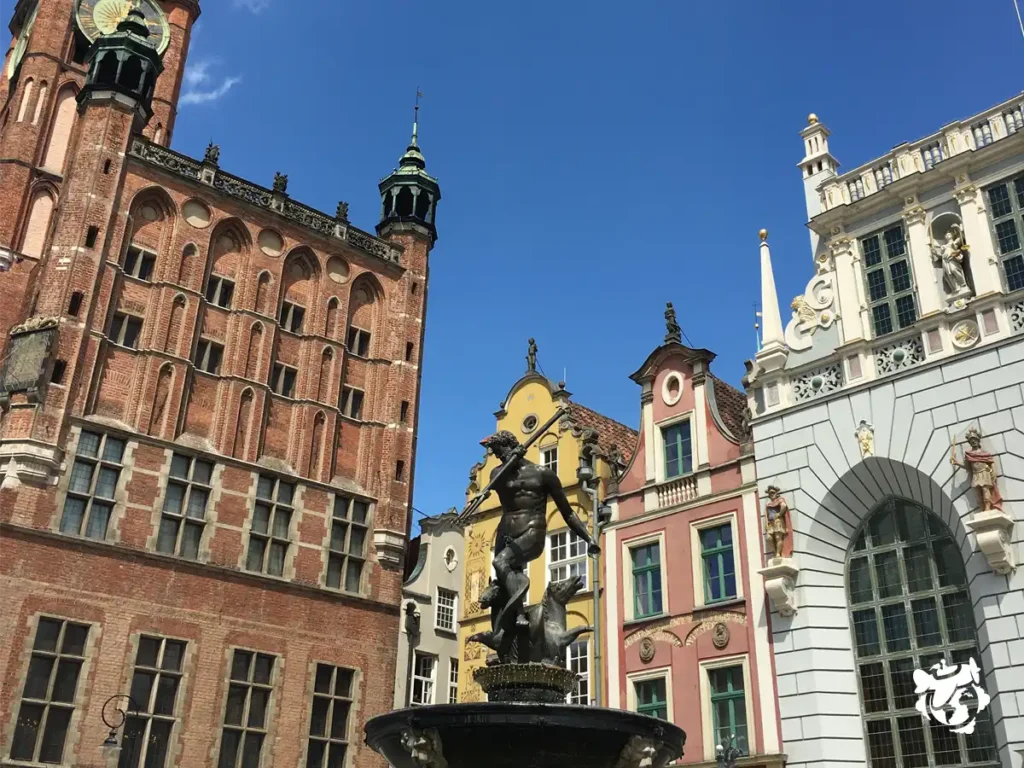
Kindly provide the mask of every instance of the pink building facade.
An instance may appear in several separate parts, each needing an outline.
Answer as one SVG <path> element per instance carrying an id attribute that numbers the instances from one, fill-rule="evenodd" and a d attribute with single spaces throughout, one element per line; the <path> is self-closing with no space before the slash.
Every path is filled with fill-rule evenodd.
<path id="1" fill-rule="evenodd" d="M 671 310 L 665 343 L 652 352 L 632 378 L 641 386 L 641 423 L 637 445 L 629 465 L 608 497 L 612 517 L 604 532 L 606 597 L 603 606 L 607 635 L 606 674 L 609 705 L 666 718 L 686 730 L 687 740 L 683 764 L 714 765 L 717 745 L 727 738 L 746 755 L 739 765 L 771 768 L 784 765 L 770 646 L 769 614 L 761 574 L 765 548 L 744 395 L 709 373 L 714 353 L 681 345 Z"/>

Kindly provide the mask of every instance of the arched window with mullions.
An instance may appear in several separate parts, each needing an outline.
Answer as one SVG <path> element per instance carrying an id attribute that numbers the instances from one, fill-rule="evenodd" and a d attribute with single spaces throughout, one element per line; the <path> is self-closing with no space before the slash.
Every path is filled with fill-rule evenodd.
<path id="1" fill-rule="evenodd" d="M 933 513 L 915 504 L 899 499 L 888 499 L 866 518 L 849 553 L 846 584 L 869 765 L 873 768 L 909 768 L 941 766 L 999 766 L 989 711 L 979 713 L 971 735 L 953 733 L 949 726 L 923 717 L 916 707 L 914 670 L 928 670 L 943 659 L 949 666 L 967 662 L 972 658 L 981 666 L 972 607 L 960 550 L 945 524 Z M 972 711 L 977 702 L 967 702 Z"/>

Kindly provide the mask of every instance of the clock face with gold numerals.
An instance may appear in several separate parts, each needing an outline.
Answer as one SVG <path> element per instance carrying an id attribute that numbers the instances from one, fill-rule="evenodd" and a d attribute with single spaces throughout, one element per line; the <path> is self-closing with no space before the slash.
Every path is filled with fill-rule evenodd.
<path id="1" fill-rule="evenodd" d="M 150 34 L 149 43 L 156 43 L 157 53 L 163 53 L 170 41 L 170 29 L 166 17 L 155 0 L 138 0 L 134 3 L 130 0 L 79 0 L 76 12 L 76 18 L 80 29 L 90 42 L 94 41 L 98 36 L 111 33 L 116 30 L 117 26 L 127 15 L 133 4 L 137 5 L 144 15 Z"/>

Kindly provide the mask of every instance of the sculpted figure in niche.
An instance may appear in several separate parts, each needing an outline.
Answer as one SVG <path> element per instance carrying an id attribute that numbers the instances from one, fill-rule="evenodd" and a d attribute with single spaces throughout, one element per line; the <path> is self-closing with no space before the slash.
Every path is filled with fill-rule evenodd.
<path id="1" fill-rule="evenodd" d="M 967 430 L 965 437 L 972 450 L 964 451 L 962 462 L 958 459 L 955 446 L 956 440 L 954 435 L 951 451 L 950 461 L 953 466 L 966 469 L 970 475 L 972 487 L 977 489 L 980 511 L 1002 510 L 1002 499 L 996 483 L 995 456 L 981 448 L 981 433 L 975 426 Z"/>
<path id="2" fill-rule="evenodd" d="M 952 224 L 945 234 L 942 242 L 932 244 L 931 248 L 933 259 L 936 265 L 941 265 L 943 270 L 943 286 L 948 295 L 958 297 L 969 291 L 965 271 L 964 258 L 967 254 L 969 249 L 965 242 L 961 226 L 957 224 Z"/>
<path id="3" fill-rule="evenodd" d="M 788 532 L 788 518 L 789 508 L 778 487 L 773 485 L 768 487 L 767 492 L 769 500 L 766 506 L 766 536 L 775 559 L 784 557 L 785 544 Z"/>

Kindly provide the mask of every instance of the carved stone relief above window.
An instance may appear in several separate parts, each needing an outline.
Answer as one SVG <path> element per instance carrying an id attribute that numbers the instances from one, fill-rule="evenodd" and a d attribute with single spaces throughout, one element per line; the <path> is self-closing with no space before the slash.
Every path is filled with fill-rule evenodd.
<path id="1" fill-rule="evenodd" d="M 793 380 L 793 390 L 795 402 L 801 402 L 816 398 L 837 391 L 842 388 L 844 382 L 841 364 L 837 362 L 802 374 Z"/>
<path id="2" fill-rule="evenodd" d="M 876 349 L 874 353 L 876 372 L 880 375 L 887 375 L 916 365 L 925 361 L 925 355 L 923 345 L 920 338 L 915 336 L 896 343 Z"/>
<path id="3" fill-rule="evenodd" d="M 1010 321 L 1011 330 L 1014 332 L 1021 332 L 1024 328 L 1024 299 L 1006 307 Z"/>

